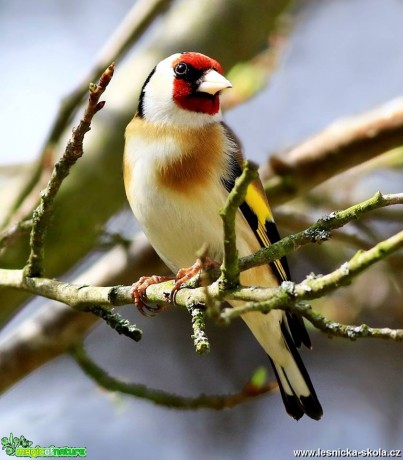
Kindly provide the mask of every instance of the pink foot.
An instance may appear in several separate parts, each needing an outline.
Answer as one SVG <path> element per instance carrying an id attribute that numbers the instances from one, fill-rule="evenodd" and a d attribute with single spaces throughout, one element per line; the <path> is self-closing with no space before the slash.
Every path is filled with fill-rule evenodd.
<path id="1" fill-rule="evenodd" d="M 161 311 L 162 307 L 153 305 L 147 303 L 146 289 L 150 286 L 154 284 L 158 284 L 162 282 L 172 280 L 176 278 L 169 276 L 158 276 L 154 275 L 149 277 L 145 276 L 141 277 L 138 281 L 133 284 L 131 294 L 135 305 L 140 313 L 145 316 L 152 316 L 156 313 Z"/>
<path id="2" fill-rule="evenodd" d="M 207 257 L 197 259 L 194 265 L 188 268 L 184 268 L 179 270 L 175 278 L 175 284 L 170 294 L 170 301 L 174 303 L 178 291 L 183 288 L 185 283 L 189 282 L 195 276 L 203 271 L 219 267 L 220 265 L 219 263 Z"/>

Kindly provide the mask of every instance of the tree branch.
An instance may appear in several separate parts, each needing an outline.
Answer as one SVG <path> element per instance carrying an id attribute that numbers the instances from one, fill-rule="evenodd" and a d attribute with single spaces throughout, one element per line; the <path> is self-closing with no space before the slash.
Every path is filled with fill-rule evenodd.
<path id="1" fill-rule="evenodd" d="M 280 288 L 256 289 L 243 288 L 232 293 L 229 297 L 239 300 L 250 301 L 246 305 L 233 309 L 226 309 L 221 315 L 224 320 L 232 319 L 250 311 L 260 311 L 267 312 L 273 309 L 289 309 L 300 314 L 310 320 L 316 325 L 321 324 L 320 329 L 333 334 L 350 338 L 342 329 L 336 333 L 324 323 L 320 322 L 320 315 L 305 307 L 301 307 L 297 302 L 316 299 L 342 286 L 350 284 L 353 279 L 369 267 L 393 253 L 403 248 L 403 230 L 366 251 L 359 251 L 347 262 L 334 271 L 326 275 L 316 277 L 311 275 L 301 283 L 283 282 Z M 403 332 L 398 332 L 396 340 L 403 341 Z"/>
<path id="2" fill-rule="evenodd" d="M 77 363 L 83 371 L 99 385 L 103 388 L 109 391 L 118 392 L 126 394 L 151 401 L 158 405 L 173 408 L 190 410 L 205 408 L 219 410 L 226 408 L 231 408 L 256 397 L 273 391 L 277 389 L 277 383 L 272 383 L 266 384 L 259 386 L 253 384 L 253 380 L 246 385 L 242 390 L 237 393 L 228 395 L 202 395 L 192 398 L 188 398 L 169 393 L 159 390 L 151 389 L 141 384 L 130 384 L 116 379 L 110 376 L 90 359 L 81 344 L 72 348 L 71 353 Z"/>
<path id="3" fill-rule="evenodd" d="M 142 330 L 135 325 L 130 323 L 128 320 L 124 319 L 121 315 L 117 313 L 113 313 L 106 308 L 99 305 L 92 305 L 87 307 L 86 311 L 90 312 L 102 319 L 113 329 L 119 334 L 127 337 L 137 342 L 141 340 L 143 334 Z"/>
<path id="4" fill-rule="evenodd" d="M 84 310 L 93 305 L 99 305 L 112 307 L 132 303 L 129 287 L 122 286 L 110 287 L 97 287 L 85 285 L 77 285 L 52 279 L 37 277 L 33 278 L 27 277 L 23 270 L 0 269 L 0 286 L 19 289 L 65 303 L 78 310 Z M 371 198 L 342 211 L 334 212 L 326 216 L 304 231 L 284 238 L 278 242 L 258 251 L 254 254 L 240 259 L 241 271 L 276 260 L 308 243 L 316 243 L 326 240 L 330 237 L 330 231 L 340 227 L 353 220 L 373 210 L 392 205 L 403 204 L 403 194 L 395 194 L 383 195 L 378 192 Z M 370 265 L 376 262 L 373 254 L 379 254 L 379 260 L 399 249 L 401 232 L 393 237 L 380 243 L 368 251 L 360 252 L 356 254 L 367 254 Z M 162 296 L 165 300 L 155 299 L 156 303 L 167 305 L 166 296 Z M 200 296 L 193 299 L 196 303 L 200 301 Z M 157 285 L 166 287 L 170 282 Z M 189 290 L 180 290 L 177 295 L 181 298 L 181 292 Z M 153 290 L 154 286 L 150 286 L 147 291 Z M 215 270 L 211 270 L 209 273 L 217 274 Z M 359 267 L 365 260 L 361 258 Z M 379 246 L 379 252 L 375 251 Z M 180 306 L 186 306 L 182 302 Z M 364 269 L 368 267 L 364 265 Z"/>
<path id="5" fill-rule="evenodd" d="M 379 191 L 374 196 L 362 202 L 352 206 L 342 211 L 333 212 L 326 216 L 320 219 L 314 224 L 304 231 L 285 237 L 280 241 L 260 250 L 254 254 L 243 258 L 240 262 L 240 266 L 242 271 L 255 266 L 262 265 L 268 262 L 279 259 L 289 253 L 297 250 L 303 245 L 310 243 L 321 243 L 327 240 L 331 237 L 331 231 L 342 227 L 348 223 L 358 219 L 365 214 L 376 209 L 398 204 L 403 204 L 403 193 L 382 195 Z"/>
<path id="6" fill-rule="evenodd" d="M 352 331 L 356 330 L 355 326 L 346 326 L 323 319 L 321 315 L 307 307 L 301 306 L 299 302 L 318 298 L 341 286 L 349 284 L 358 275 L 378 261 L 397 251 L 403 247 L 403 230 L 366 251 L 358 251 L 355 256 L 336 270 L 326 275 L 317 277 L 311 276 L 301 283 L 284 282 L 279 288 L 242 287 L 223 292 L 218 282 L 209 287 L 209 295 L 215 298 L 230 300 L 242 300 L 249 303 L 235 309 L 225 309 L 220 316 L 221 320 L 227 321 L 250 311 L 261 311 L 266 312 L 272 309 L 287 309 L 300 314 L 309 320 L 320 329 L 334 335 L 351 338 Z M 75 285 L 44 278 L 30 278 L 25 276 L 23 270 L 0 270 L 0 282 L 5 286 L 28 290 L 30 292 L 60 301 L 80 310 L 87 310 L 95 304 L 110 308 L 131 303 L 131 288 L 119 286 L 115 287 L 92 287 L 84 285 Z M 186 307 L 193 305 L 206 305 L 205 288 L 185 289 L 178 291 L 175 300 L 177 306 Z M 167 293 L 173 288 L 173 281 L 147 287 L 147 297 L 152 304 L 167 306 Z M 385 201 L 376 194 L 375 199 L 367 200 L 367 206 L 355 205 L 361 212 L 388 203 L 401 203 L 401 194 L 389 196 Z M 364 327 L 361 334 L 366 337 L 389 337 L 399 341 L 403 340 L 403 334 L 398 330 L 393 335 Z M 332 220 L 351 218 L 353 207 L 332 217 Z M 285 246 L 290 237 L 286 237 Z M 282 240 L 277 245 L 281 248 Z"/>
<path id="7" fill-rule="evenodd" d="M 313 188 L 317 185 L 338 174 L 403 144 L 403 97 L 388 103 L 381 107 L 356 117 L 336 122 L 317 135 L 305 141 L 281 156 L 272 156 L 266 166 L 262 168 L 261 175 L 265 185 L 265 189 L 272 203 L 280 204 Z"/>
<path id="8" fill-rule="evenodd" d="M 19 380 L 40 366 L 67 351 L 70 346 L 78 341 L 93 327 L 98 318 L 92 314 L 84 313 L 80 310 L 74 309 L 63 303 L 50 301 L 42 303 L 35 312 L 26 319 L 18 322 L 12 330 L 2 335 L 0 341 L 0 394 Z M 129 249 L 120 246 L 116 246 L 102 256 L 71 282 L 79 286 L 88 285 L 112 285 L 120 283 L 130 284 L 134 280 L 146 273 L 156 272 L 166 274 L 166 268 L 149 244 L 143 233 L 134 238 Z M 11 272 L 16 279 L 17 272 Z"/>
<path id="9" fill-rule="evenodd" d="M 244 202 L 248 187 L 251 182 L 258 178 L 257 167 L 246 160 L 243 169 L 242 174 L 236 179 L 234 187 L 229 194 L 225 206 L 219 211 L 223 222 L 224 250 L 223 261 L 221 267 L 220 285 L 224 291 L 240 285 L 240 271 L 238 257 L 238 253 L 236 245 L 236 216 L 241 205 Z"/>
<path id="10" fill-rule="evenodd" d="M 105 102 L 99 100 L 112 78 L 114 71 L 114 64 L 111 64 L 103 73 L 100 78 L 98 85 L 91 83 L 89 86 L 89 100 L 82 119 L 77 128 L 73 129 L 72 135 L 60 160 L 56 163 L 46 188 L 41 193 L 40 203 L 33 213 L 33 224 L 30 239 L 30 244 L 31 250 L 25 273 L 29 277 L 41 276 L 43 271 L 44 243 L 48 225 L 52 215 L 54 200 L 64 180 L 69 173 L 71 168 L 83 154 L 83 142 L 85 134 L 91 129 L 91 123 L 95 114 L 104 107 Z"/>
<path id="11" fill-rule="evenodd" d="M 201 354 L 210 353 L 210 345 L 206 333 L 205 321 L 204 320 L 205 312 L 203 308 L 200 308 L 200 305 L 196 305 L 192 302 L 188 302 L 187 308 L 191 316 L 192 320 L 192 325 L 193 331 L 192 338 L 194 342 L 195 350 L 197 353 Z"/>
<path id="12" fill-rule="evenodd" d="M 299 302 L 318 298 L 340 287 L 351 283 L 354 278 L 378 261 L 395 252 L 403 247 L 403 231 L 383 241 L 368 251 L 358 251 L 354 257 L 339 268 L 327 275 L 317 277 L 311 276 L 301 283 L 284 282 L 279 288 L 269 288 L 245 287 L 234 290 L 225 295 L 225 300 L 241 300 L 249 302 L 243 306 L 232 309 L 226 308 L 219 317 L 226 322 L 245 313 L 252 311 L 258 311 L 267 312 L 273 309 L 287 309 L 303 316 L 319 329 L 331 335 L 348 338 L 370 337 L 375 338 L 386 338 L 398 341 L 403 341 L 403 330 L 391 330 L 386 328 L 378 329 L 365 326 L 350 326 L 330 321 L 309 307 Z M 151 302 L 156 303 L 161 302 L 164 297 L 164 293 L 172 289 L 172 281 L 158 285 L 150 286 L 147 290 L 147 296 Z M 200 288 L 193 291 L 180 291 L 176 298 L 176 303 L 181 306 L 190 296 L 194 302 L 203 303 L 203 292 Z M 214 297 L 220 293 L 216 282 L 209 289 L 209 293 Z"/>

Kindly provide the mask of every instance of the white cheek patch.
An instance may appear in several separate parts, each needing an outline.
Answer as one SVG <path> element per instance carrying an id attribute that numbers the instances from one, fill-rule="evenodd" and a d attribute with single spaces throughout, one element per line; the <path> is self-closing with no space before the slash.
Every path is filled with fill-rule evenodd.
<path id="1" fill-rule="evenodd" d="M 180 57 L 180 54 L 175 54 L 162 61 L 158 64 L 155 71 L 146 87 L 143 102 L 143 108 L 144 118 L 148 121 L 158 124 L 171 125 L 186 127 L 199 127 L 222 120 L 221 110 L 213 116 L 207 114 L 195 112 L 183 109 L 176 104 L 173 99 L 173 91 L 175 75 L 171 64 Z"/>
<path id="2" fill-rule="evenodd" d="M 173 71 L 171 67 L 165 68 L 167 67 L 161 64 L 166 64 L 163 60 L 157 67 L 154 74 L 145 88 L 145 92 L 144 96 L 143 105 L 144 116 L 148 121 L 153 122 L 163 121 L 169 113 L 169 108 L 173 103 L 172 92 L 174 77 Z"/>

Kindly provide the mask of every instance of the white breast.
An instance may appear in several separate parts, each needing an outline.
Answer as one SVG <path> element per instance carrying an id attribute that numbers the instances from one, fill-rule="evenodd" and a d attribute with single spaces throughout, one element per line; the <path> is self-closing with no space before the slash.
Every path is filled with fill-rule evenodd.
<path id="1" fill-rule="evenodd" d="M 150 242 L 165 263 L 175 272 L 179 269 L 191 266 L 195 261 L 199 250 L 207 243 L 209 257 L 219 262 L 222 260 L 223 248 L 223 226 L 219 211 L 224 205 L 228 194 L 220 181 L 220 170 L 215 176 L 211 176 L 206 186 L 193 189 L 191 193 L 175 190 L 161 185 L 157 178 L 159 166 L 167 159 L 180 155 L 180 150 L 173 137 L 165 136 L 157 141 L 144 138 L 141 130 L 132 133 L 126 144 L 125 155 L 125 183 L 127 196 L 134 214 Z M 240 258 L 259 249 L 259 244 L 240 211 L 237 217 L 237 245 Z M 201 175 L 206 174 L 205 170 L 200 172 Z"/>
<path id="2" fill-rule="evenodd" d="M 157 186 L 156 173 L 157 162 L 165 155 L 174 155 L 174 145 L 168 141 L 163 147 L 159 141 L 158 146 L 138 138 L 132 140 L 126 145 L 125 158 L 125 168 L 130 168 L 131 172 L 130 183 L 126 183 L 128 199 L 134 214 L 139 222 L 152 245 L 166 264 L 174 271 L 180 268 L 191 266 L 195 262 L 197 251 L 206 243 L 209 249 L 210 256 L 215 259 L 221 259 L 222 249 L 222 225 L 218 210 L 224 205 L 226 192 L 217 179 L 217 186 L 212 190 L 201 190 L 197 195 L 190 197 L 185 194 Z M 157 148 L 158 155 L 154 154 Z"/>

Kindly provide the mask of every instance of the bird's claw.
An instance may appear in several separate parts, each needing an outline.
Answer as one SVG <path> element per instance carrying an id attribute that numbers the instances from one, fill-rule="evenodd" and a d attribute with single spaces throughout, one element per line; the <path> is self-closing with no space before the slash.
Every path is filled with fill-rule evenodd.
<path id="1" fill-rule="evenodd" d="M 145 316 L 153 316 L 161 311 L 163 307 L 151 304 L 148 301 L 146 293 L 147 288 L 152 285 L 171 280 L 175 280 L 174 286 L 169 294 L 168 299 L 170 303 L 175 303 L 177 293 L 182 288 L 197 275 L 209 269 L 218 267 L 219 263 L 207 257 L 203 257 L 198 259 L 194 265 L 188 268 L 180 269 L 175 277 L 167 276 L 159 276 L 155 275 L 151 276 L 143 276 L 136 282 L 132 286 L 131 296 L 136 307 L 141 314 Z"/>
<path id="2" fill-rule="evenodd" d="M 132 288 L 131 295 L 135 305 L 138 310 L 142 315 L 147 316 L 153 316 L 161 311 L 163 307 L 155 305 L 149 303 L 147 298 L 146 291 L 149 286 L 174 279 L 173 277 L 165 276 L 160 276 L 154 275 L 152 276 L 145 276 L 141 277 L 138 281 L 132 284 Z"/>
<path id="3" fill-rule="evenodd" d="M 193 279 L 196 275 L 200 275 L 201 272 L 210 269 L 219 267 L 219 263 L 207 257 L 203 257 L 198 259 L 191 267 L 180 269 L 177 274 L 175 278 L 175 284 L 169 295 L 169 299 L 171 303 L 175 303 L 177 293 L 180 289 L 184 288 L 186 284 Z"/>

